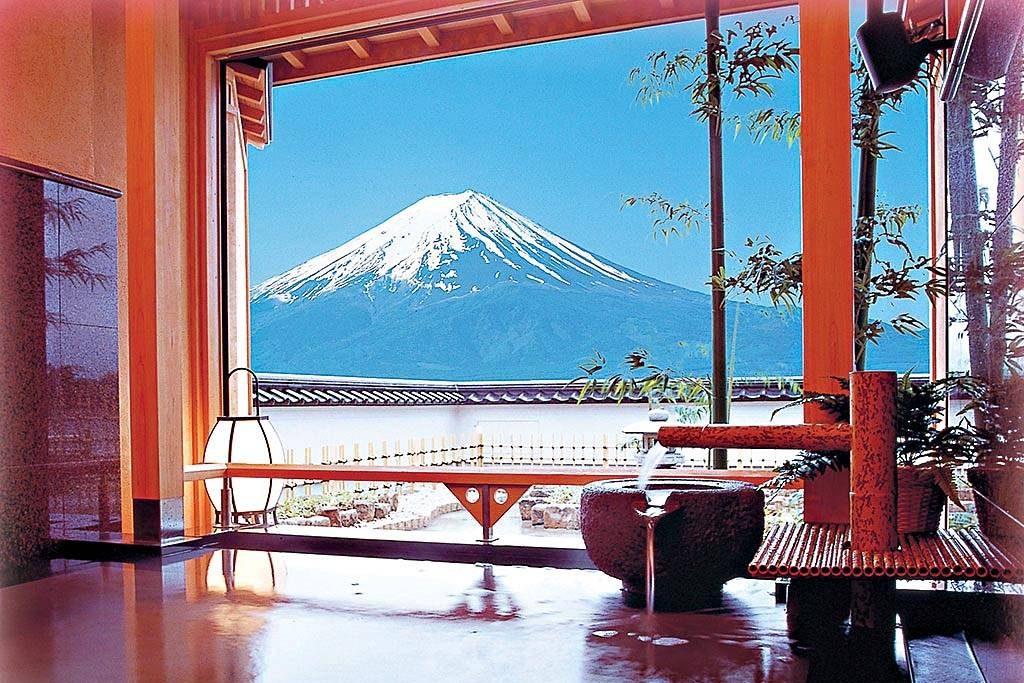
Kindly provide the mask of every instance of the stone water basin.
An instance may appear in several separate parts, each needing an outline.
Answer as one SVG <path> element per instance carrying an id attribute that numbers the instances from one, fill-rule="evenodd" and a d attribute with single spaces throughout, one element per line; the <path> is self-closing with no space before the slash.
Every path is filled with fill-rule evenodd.
<path id="1" fill-rule="evenodd" d="M 754 486 L 739 482 L 711 480 L 658 479 L 649 485 L 650 498 L 663 502 L 666 513 L 655 526 L 655 610 L 678 611 L 701 609 L 717 605 L 721 599 L 723 584 L 730 579 L 745 575 L 747 566 L 761 543 L 764 529 L 764 493 Z M 590 558 L 600 570 L 622 581 L 624 601 L 630 606 L 643 607 L 645 600 L 644 587 L 646 524 L 638 512 L 649 508 L 648 494 L 638 488 L 636 480 L 611 480 L 588 484 L 582 491 L 580 515 L 581 531 Z"/>

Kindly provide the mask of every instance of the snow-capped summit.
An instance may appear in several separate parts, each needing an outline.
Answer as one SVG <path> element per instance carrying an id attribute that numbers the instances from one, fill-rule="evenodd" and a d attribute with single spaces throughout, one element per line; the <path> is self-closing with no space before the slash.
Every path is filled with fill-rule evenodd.
<path id="1" fill-rule="evenodd" d="M 359 286 L 370 297 L 381 287 L 390 292 L 423 290 L 439 293 L 475 293 L 486 287 L 503 282 L 544 284 L 556 287 L 647 287 L 656 282 L 609 262 L 564 239 L 482 193 L 467 189 L 462 193 L 427 196 L 346 243 L 259 284 L 251 292 L 252 301 L 270 300 L 286 303 L 300 299 L 312 299 L 345 287 Z"/>
<path id="2" fill-rule="evenodd" d="M 477 380 L 562 379 L 575 375 L 577 363 L 599 351 L 612 363 L 639 347 L 649 349 L 660 362 L 680 372 L 702 377 L 708 370 L 707 346 L 710 341 L 710 296 L 624 269 L 568 241 L 482 193 L 467 191 L 426 197 L 350 241 L 263 282 L 251 291 L 251 362 L 256 371 L 418 379 Z M 730 302 L 726 316 L 734 326 L 736 356 L 734 370 L 738 375 L 763 376 L 800 374 L 800 320 L 749 304 Z M 927 357 L 926 339 L 912 349 L 898 349 L 901 358 Z"/>

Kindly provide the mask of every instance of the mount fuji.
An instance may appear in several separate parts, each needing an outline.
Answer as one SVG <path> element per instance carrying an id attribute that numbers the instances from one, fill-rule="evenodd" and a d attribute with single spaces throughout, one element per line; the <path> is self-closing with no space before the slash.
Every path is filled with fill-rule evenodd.
<path id="1" fill-rule="evenodd" d="M 573 376 L 577 363 L 599 350 L 613 363 L 638 346 L 646 347 L 658 361 L 681 372 L 703 375 L 709 371 L 710 297 L 630 270 L 585 250 L 479 192 L 427 196 L 350 241 L 260 283 L 250 292 L 253 366 L 259 371 L 311 374 L 470 381 L 481 380 L 563 379 Z M 732 302 L 727 307 L 728 324 L 736 327 L 734 373 L 749 376 L 800 374 L 800 313 L 783 318 L 774 309 Z"/>

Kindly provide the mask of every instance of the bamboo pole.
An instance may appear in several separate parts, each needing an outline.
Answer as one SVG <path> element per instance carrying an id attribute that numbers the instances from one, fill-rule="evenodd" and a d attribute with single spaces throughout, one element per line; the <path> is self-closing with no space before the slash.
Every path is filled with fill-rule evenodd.
<path id="1" fill-rule="evenodd" d="M 721 92 L 718 48 L 722 40 L 719 24 L 720 6 L 719 0 L 705 0 L 706 74 L 709 86 L 708 99 L 710 104 L 708 124 L 711 257 L 712 373 L 711 381 L 712 391 L 711 422 L 720 424 L 728 421 L 727 373 L 725 307 L 725 292 L 723 286 L 715 283 L 725 266 L 724 206 Z M 724 470 L 727 466 L 727 451 L 723 448 L 712 448 L 712 468 Z"/>
<path id="2" fill-rule="evenodd" d="M 658 440 L 664 447 L 713 448 L 717 446 L 732 448 L 767 449 L 849 450 L 851 445 L 851 425 L 837 423 L 833 424 L 764 425 L 690 425 L 661 427 L 658 432 Z"/>
<path id="3" fill-rule="evenodd" d="M 895 448 L 896 425 L 895 404 L 897 378 L 895 373 L 858 371 L 851 374 L 851 552 L 854 562 L 854 571 L 862 576 L 873 577 L 885 569 L 879 558 L 883 553 L 895 550 L 898 546 L 896 507 L 897 482 Z M 854 632 L 870 641 L 889 642 L 895 628 L 895 584 L 893 580 L 875 581 L 865 579 L 854 581 L 851 587 L 851 625 Z"/>
<path id="4" fill-rule="evenodd" d="M 851 544 L 856 550 L 871 551 L 884 551 L 897 549 L 898 541 L 896 519 L 895 403 L 896 387 L 896 374 L 891 372 L 872 372 L 853 372 L 851 380 Z"/>

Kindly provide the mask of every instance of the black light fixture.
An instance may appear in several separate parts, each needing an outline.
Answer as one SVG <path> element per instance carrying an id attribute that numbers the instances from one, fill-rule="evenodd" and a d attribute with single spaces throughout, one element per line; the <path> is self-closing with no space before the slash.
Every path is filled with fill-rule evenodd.
<path id="1" fill-rule="evenodd" d="M 928 39 L 912 40 L 899 13 L 895 12 L 884 12 L 868 19 L 856 32 L 856 38 L 873 86 L 878 93 L 892 92 L 912 82 L 929 53 L 953 46 L 953 41 Z"/>

